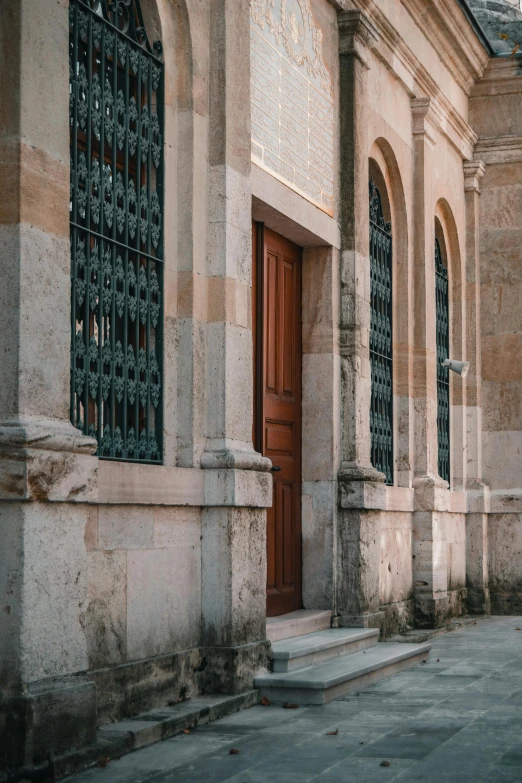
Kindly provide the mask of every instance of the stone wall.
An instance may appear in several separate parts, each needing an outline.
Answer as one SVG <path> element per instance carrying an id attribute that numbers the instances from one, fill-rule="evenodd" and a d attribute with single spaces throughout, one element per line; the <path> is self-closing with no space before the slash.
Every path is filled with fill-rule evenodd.
<path id="1" fill-rule="evenodd" d="M 0 536 L 5 543 L 0 559 L 0 745 L 8 762 L 21 766 L 94 740 L 96 725 L 202 692 L 236 692 L 250 688 L 257 669 L 267 665 L 265 509 L 272 503 L 270 464 L 252 446 L 252 218 L 303 247 L 303 518 L 303 607 L 332 610 L 336 625 L 379 627 L 385 636 L 413 625 L 441 627 L 453 613 L 488 611 L 490 591 L 495 611 L 519 611 L 522 579 L 520 568 L 522 405 L 520 295 L 520 77 L 517 59 L 492 60 L 457 3 L 290 0 L 272 6 L 289 14 L 270 31 L 270 3 L 259 0 L 213 0 L 209 3 L 142 0 L 148 34 L 163 41 L 166 86 L 165 131 L 164 464 L 155 466 L 97 460 L 95 443 L 69 424 L 70 281 L 69 276 L 68 0 L 2 0 L 0 7 L 0 150 L 0 263 Z M 393 235 L 394 483 L 389 487 L 369 459 L 370 366 L 369 175 L 380 182 Z M 450 377 L 451 473 L 449 485 L 438 474 L 434 249 L 436 235 L 449 265 L 451 357 L 470 361 L 468 378 Z M 250 27 L 277 53 L 277 103 L 252 100 Z M 252 116 L 266 128 L 278 117 L 275 141 L 253 134 Z M 277 146 L 276 162 L 259 156 L 260 139 Z M 293 85 L 300 95 L 294 118 L 284 109 Z M 290 88 L 281 82 L 286 55 L 291 59 Z M 57 731 L 47 732 L 49 709 Z M 305 55 L 294 48 L 306 39 Z"/>
<path id="2" fill-rule="evenodd" d="M 522 332 L 522 259 L 520 250 L 522 193 L 522 121 L 520 115 L 520 99 L 522 91 L 522 73 L 519 59 L 515 57 L 491 62 L 483 80 L 475 86 L 470 104 L 471 121 L 479 137 L 476 153 L 487 163 L 482 188 L 480 212 L 482 374 L 483 378 L 483 478 L 491 489 L 488 525 L 489 549 L 489 581 L 492 611 L 500 613 L 519 613 L 521 608 L 522 568 L 520 556 L 520 540 L 522 533 Z"/>

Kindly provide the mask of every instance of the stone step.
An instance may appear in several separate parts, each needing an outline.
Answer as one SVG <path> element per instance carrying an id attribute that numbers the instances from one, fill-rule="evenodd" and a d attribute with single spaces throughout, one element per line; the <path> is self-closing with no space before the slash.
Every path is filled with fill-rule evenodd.
<path id="1" fill-rule="evenodd" d="M 303 610 L 299 610 L 280 616 L 267 618 L 266 625 L 266 634 L 268 639 L 273 643 L 285 639 L 292 638 L 330 628 L 331 618 L 332 611 L 326 610 Z"/>
<path id="2" fill-rule="evenodd" d="M 95 744 L 55 757 L 40 768 L 41 780 L 59 780 L 76 772 L 96 765 L 101 766 L 135 750 L 146 747 L 187 730 L 191 730 L 228 715 L 253 706 L 258 703 L 259 697 L 257 690 L 251 690 L 235 695 L 206 695 L 198 696 L 170 706 L 165 706 L 128 718 L 116 723 L 101 726 L 98 730 Z M 19 767 L 15 772 L 16 776 L 4 778 L 10 783 L 18 783 L 21 779 Z M 0 783 L 5 782 L 0 767 Z M 28 769 L 27 778 L 35 779 Z"/>
<path id="3" fill-rule="evenodd" d="M 287 672 L 311 666 L 344 655 L 350 654 L 374 646 L 378 641 L 379 631 L 375 629 L 341 628 L 337 629 L 330 628 L 325 630 L 279 641 L 272 644 L 273 672 Z"/>
<path id="4" fill-rule="evenodd" d="M 273 702 L 288 702 L 300 704 L 323 704 L 354 691 L 358 691 L 373 683 L 428 659 L 430 644 L 377 643 L 376 647 L 336 658 L 332 660 L 292 672 L 261 675 L 255 678 L 255 685 L 261 696 Z"/>

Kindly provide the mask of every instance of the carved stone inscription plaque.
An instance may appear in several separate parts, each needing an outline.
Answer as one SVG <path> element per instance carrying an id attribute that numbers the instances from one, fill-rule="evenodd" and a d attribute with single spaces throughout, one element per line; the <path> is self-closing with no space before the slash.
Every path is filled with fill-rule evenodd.
<path id="1" fill-rule="evenodd" d="M 333 216 L 333 88 L 330 74 L 324 63 L 322 53 L 322 31 L 315 24 L 309 0 L 251 0 L 251 87 L 252 161 L 295 190 L 329 214 Z"/>

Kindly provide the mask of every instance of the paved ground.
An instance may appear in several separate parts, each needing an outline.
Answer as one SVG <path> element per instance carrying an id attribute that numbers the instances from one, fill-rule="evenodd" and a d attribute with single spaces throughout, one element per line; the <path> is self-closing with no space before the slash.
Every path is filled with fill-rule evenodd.
<path id="1" fill-rule="evenodd" d="M 69 778 L 70 783 L 226 783 L 359 783 L 389 782 L 414 783 L 483 783 L 522 783 L 522 629 L 522 617 L 484 619 L 473 626 L 433 639 L 430 662 L 371 686 L 359 694 L 346 697 L 324 706 L 289 710 L 276 706 L 253 708 L 110 762 L 105 768 L 89 770 Z M 231 756 L 230 748 L 240 751 Z"/>

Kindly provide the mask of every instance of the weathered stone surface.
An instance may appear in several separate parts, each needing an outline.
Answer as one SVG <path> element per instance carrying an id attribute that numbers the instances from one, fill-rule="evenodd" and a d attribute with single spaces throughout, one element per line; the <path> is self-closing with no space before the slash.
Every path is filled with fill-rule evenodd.
<path id="1" fill-rule="evenodd" d="M 127 646 L 129 659 L 133 660 L 161 655 L 177 650 L 188 649 L 200 645 L 200 629 L 198 619 L 201 613 L 201 596 L 199 586 L 201 582 L 201 555 L 198 547 L 186 546 L 166 549 L 152 549 L 132 550 L 127 553 Z"/>

